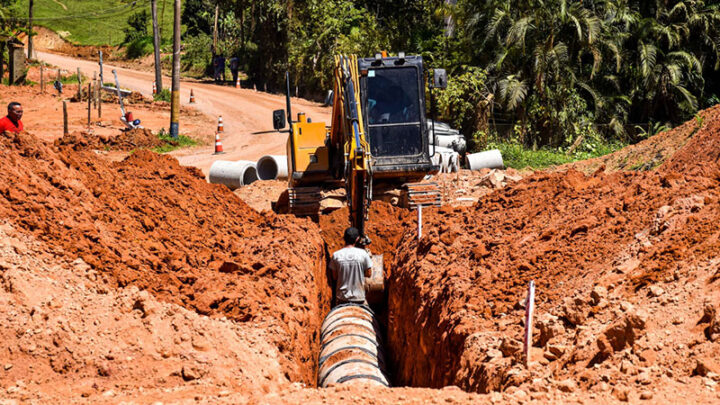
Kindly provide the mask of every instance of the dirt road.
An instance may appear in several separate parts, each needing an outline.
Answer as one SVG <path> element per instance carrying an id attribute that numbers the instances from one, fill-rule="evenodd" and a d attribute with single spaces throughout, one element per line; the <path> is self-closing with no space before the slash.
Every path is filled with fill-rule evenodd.
<path id="1" fill-rule="evenodd" d="M 272 110 L 285 108 L 285 96 L 258 92 L 248 89 L 236 89 L 230 86 L 218 86 L 213 84 L 183 81 L 181 88 L 181 105 L 189 105 L 190 88 L 194 90 L 196 102 L 193 106 L 203 113 L 213 117 L 222 115 L 226 132 L 222 140 L 225 155 L 213 155 L 213 145 L 174 152 L 173 154 L 182 165 L 195 166 L 207 173 L 214 160 L 255 160 L 266 154 L 284 154 L 287 135 L 273 131 L 272 124 Z M 104 69 L 104 82 L 113 82 L 112 69 L 117 69 L 121 87 L 140 92 L 144 95 L 151 96 L 154 74 L 105 64 Z M 41 60 L 64 69 L 74 71 L 79 67 L 86 75 L 99 70 L 98 62 L 85 60 L 39 51 L 36 56 Z M 329 123 L 330 110 L 320 104 L 293 97 L 293 112 L 306 112 L 314 121 L 325 121 Z M 164 86 L 170 86 L 170 78 L 164 78 Z M 180 132 L 183 133 L 183 116 L 180 120 Z"/>

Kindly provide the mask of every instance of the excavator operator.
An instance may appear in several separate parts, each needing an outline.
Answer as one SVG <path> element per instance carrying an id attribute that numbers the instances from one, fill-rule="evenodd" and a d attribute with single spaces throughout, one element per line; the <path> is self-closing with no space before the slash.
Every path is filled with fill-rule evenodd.
<path id="1" fill-rule="evenodd" d="M 371 257 L 367 251 L 356 246 L 360 238 L 360 233 L 358 229 L 354 227 L 350 227 L 345 230 L 344 237 L 345 247 L 333 253 L 330 268 L 332 272 L 333 279 L 336 284 L 335 290 L 336 294 L 336 305 L 347 303 L 363 304 L 367 304 L 365 293 L 365 278 L 371 276 L 372 262 Z"/>

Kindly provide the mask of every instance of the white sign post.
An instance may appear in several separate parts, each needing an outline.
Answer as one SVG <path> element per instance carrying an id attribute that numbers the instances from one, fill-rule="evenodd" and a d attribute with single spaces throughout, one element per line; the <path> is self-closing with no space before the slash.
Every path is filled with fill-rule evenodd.
<path id="1" fill-rule="evenodd" d="M 418 215 L 417 223 L 418 229 L 418 242 L 422 237 L 422 205 L 419 204 L 417 207 Z"/>
<path id="2" fill-rule="evenodd" d="M 530 353 L 532 345 L 532 335 L 533 315 L 534 311 L 535 289 L 535 285 L 534 281 L 530 281 L 527 298 L 526 304 L 525 327 L 524 346 L 525 364 L 529 369 L 530 357 Z"/>

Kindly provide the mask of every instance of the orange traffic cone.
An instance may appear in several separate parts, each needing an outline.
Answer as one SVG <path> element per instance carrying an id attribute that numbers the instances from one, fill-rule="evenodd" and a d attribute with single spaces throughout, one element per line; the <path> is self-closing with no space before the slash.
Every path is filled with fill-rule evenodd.
<path id="1" fill-rule="evenodd" d="M 239 88 L 241 87 L 240 85 L 240 81 L 239 77 L 236 79 L 235 88 Z"/>
<path id="2" fill-rule="evenodd" d="M 157 86 L 155 80 L 153 83 L 152 91 L 153 95 L 157 94 Z"/>
<path id="3" fill-rule="evenodd" d="M 219 132 L 216 132 L 215 145 L 215 150 L 214 154 L 222 154 L 224 153 L 222 144 L 220 139 L 220 135 Z"/>
<path id="4" fill-rule="evenodd" d="M 218 121 L 217 132 L 220 133 L 224 133 L 224 126 L 222 116 L 219 116 Z"/>
<path id="5" fill-rule="evenodd" d="M 191 89 L 190 98 L 190 99 L 189 103 L 191 104 L 195 104 L 195 98 L 193 89 Z"/>

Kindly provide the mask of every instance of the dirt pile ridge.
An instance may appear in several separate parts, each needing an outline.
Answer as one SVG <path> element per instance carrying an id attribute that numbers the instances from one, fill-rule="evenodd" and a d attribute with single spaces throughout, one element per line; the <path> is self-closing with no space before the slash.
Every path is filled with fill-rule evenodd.
<path id="1" fill-rule="evenodd" d="M 171 145 L 176 146 L 177 143 L 161 139 L 154 134 L 150 129 L 142 128 L 137 128 L 123 131 L 114 136 L 105 136 L 97 135 L 91 132 L 75 132 L 64 136 L 56 141 L 56 145 L 61 146 L 68 146 L 75 150 L 106 150 L 131 151 L 139 149 L 151 149 Z"/>
<path id="2" fill-rule="evenodd" d="M 62 145 L 51 146 L 28 134 L 0 136 L 0 215 L 20 229 L 28 232 L 55 249 L 55 253 L 81 259 L 110 280 L 112 286 L 121 287 L 132 285 L 148 291 L 161 301 L 180 305 L 198 313 L 242 321 L 269 322 L 273 331 L 268 338 L 279 348 L 283 369 L 288 379 L 313 384 L 317 339 L 314 334 L 329 303 L 323 243 L 310 221 L 255 212 L 222 186 L 207 184 L 199 170 L 180 166 L 174 158 L 140 150 L 121 162 L 109 162 L 99 158 L 92 152 L 79 152 Z"/>
<path id="3" fill-rule="evenodd" d="M 717 141 L 717 119 L 705 124 L 685 147 L 657 171 L 634 173 L 605 173 L 602 169 L 588 176 L 573 170 L 561 173 L 538 173 L 482 198 L 472 208 L 439 208 L 425 214 L 424 236 L 419 243 L 413 231 L 405 234 L 400 243 L 390 279 L 388 342 L 399 384 L 436 387 L 454 384 L 471 391 L 486 392 L 517 386 L 526 392 L 535 392 L 549 386 L 562 391 L 588 390 L 609 393 L 616 387 L 637 400 L 643 390 L 654 392 L 669 384 L 685 384 L 692 375 L 699 375 L 701 385 L 713 386 L 719 378 L 699 366 L 717 354 L 717 343 L 708 338 L 707 330 L 712 328 L 710 309 L 720 306 L 718 258 L 720 251 L 720 170 L 714 160 L 720 151 Z M 529 280 L 535 280 L 538 286 L 536 336 L 531 373 L 521 365 L 523 301 Z"/>
<path id="4" fill-rule="evenodd" d="M 705 145 L 710 139 L 702 139 L 718 132 L 720 124 L 720 105 L 715 106 L 699 112 L 696 117 L 675 128 L 661 132 L 636 144 L 628 146 L 611 154 L 588 160 L 575 162 L 560 166 L 558 170 L 564 170 L 572 168 L 589 174 L 604 166 L 606 171 L 616 171 L 620 170 L 633 171 L 645 171 L 655 169 L 662 165 L 670 158 L 676 155 L 679 150 L 684 149 L 687 153 L 690 149 L 683 147 L 692 139 L 696 144 Z"/>

